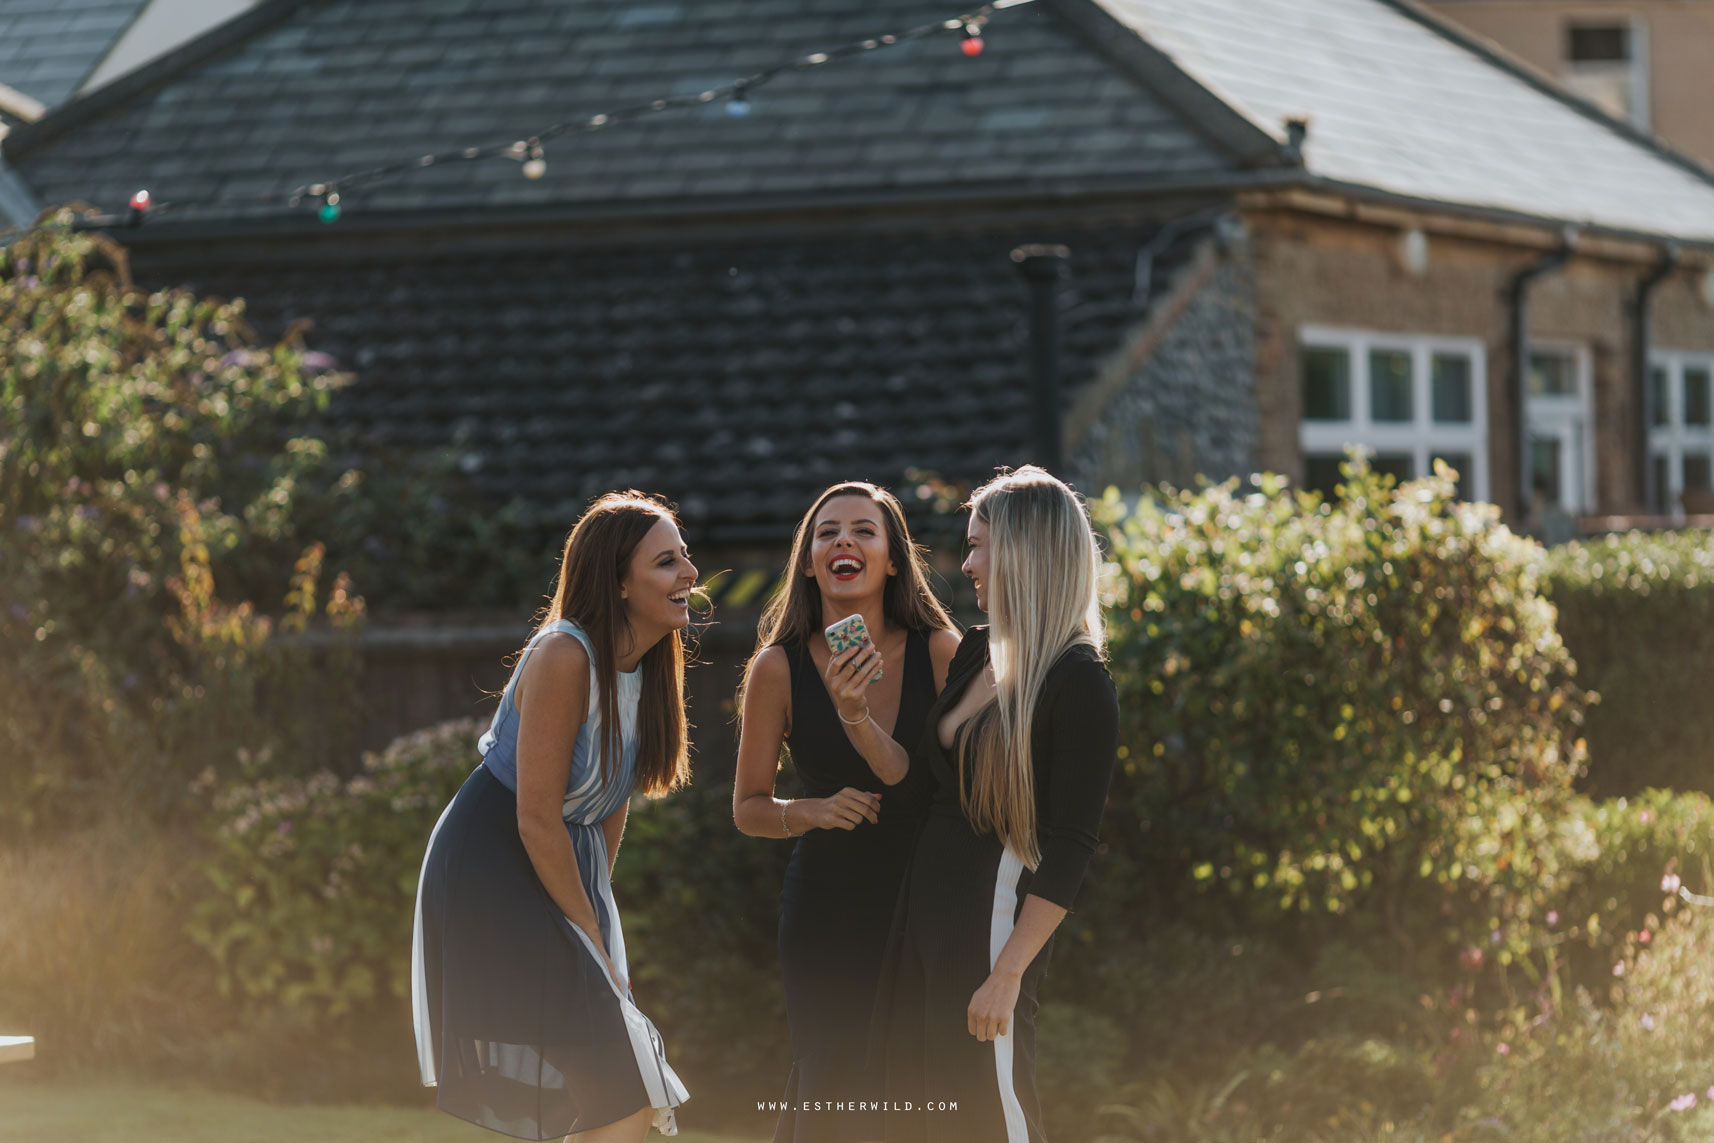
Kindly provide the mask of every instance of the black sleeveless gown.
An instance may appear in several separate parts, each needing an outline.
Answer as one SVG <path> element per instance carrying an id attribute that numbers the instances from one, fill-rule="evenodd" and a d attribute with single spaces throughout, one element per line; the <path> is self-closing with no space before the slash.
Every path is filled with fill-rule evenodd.
<path id="1" fill-rule="evenodd" d="M 878 823 L 861 822 L 853 831 L 814 829 L 797 840 L 784 880 L 778 938 L 794 1059 L 774 1137 L 776 1143 L 851 1143 L 882 1138 L 880 1111 L 851 1108 L 858 1101 L 878 1105 L 882 1087 L 865 1060 L 876 986 L 901 885 L 915 838 L 927 812 L 929 784 L 915 771 L 894 787 L 880 781 L 847 737 L 821 675 L 804 645 L 786 647 L 790 664 L 792 716 L 787 742 L 806 797 L 827 797 L 848 786 L 881 794 Z M 926 635 L 912 631 L 907 638 L 900 705 L 892 737 L 907 749 L 920 738 L 935 698 L 933 666 Z"/>

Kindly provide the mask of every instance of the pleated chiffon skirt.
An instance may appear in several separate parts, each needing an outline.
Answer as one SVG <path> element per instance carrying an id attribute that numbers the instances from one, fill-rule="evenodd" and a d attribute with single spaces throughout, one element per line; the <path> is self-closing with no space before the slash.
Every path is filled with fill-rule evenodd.
<path id="1" fill-rule="evenodd" d="M 618 914 L 610 891 L 605 840 L 599 824 L 568 823 L 583 879 L 601 924 L 601 934 L 586 934 L 563 915 L 542 885 L 518 834 L 515 794 L 479 765 L 442 815 L 430 839 L 419 885 L 413 951 L 413 1005 L 423 1083 L 437 1086 L 437 1104 L 444 1112 L 516 1138 L 545 1141 L 607 1125 L 652 1106 L 654 1126 L 665 1135 L 677 1134 L 673 1109 L 689 1096 L 665 1060 L 661 1039 L 650 1021 L 608 976 L 592 939 L 602 939 L 620 972 L 628 978 Z"/>

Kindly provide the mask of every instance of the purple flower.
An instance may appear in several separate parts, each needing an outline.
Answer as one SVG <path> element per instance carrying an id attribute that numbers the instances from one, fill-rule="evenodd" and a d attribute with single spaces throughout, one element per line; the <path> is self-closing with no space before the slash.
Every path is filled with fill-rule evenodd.
<path id="1" fill-rule="evenodd" d="M 97 521 L 101 519 L 103 514 L 99 508 L 89 505 L 84 505 L 77 508 L 77 513 L 81 518 L 91 521 Z"/>
<path id="2" fill-rule="evenodd" d="M 337 361 L 332 355 L 319 351 L 308 351 L 301 356 L 301 368 L 307 373 L 323 373 L 331 371 L 337 368 Z"/>
<path id="3" fill-rule="evenodd" d="M 26 622 L 29 617 L 28 609 L 21 603 L 14 602 L 10 607 L 10 613 L 15 620 L 19 622 Z"/>
<path id="4" fill-rule="evenodd" d="M 18 529 L 30 532 L 38 531 L 40 526 L 35 517 L 31 515 L 21 515 L 16 518 L 14 526 Z"/>
<path id="5" fill-rule="evenodd" d="M 1669 1106 L 1672 1111 L 1685 1111 L 1695 1107 L 1698 1100 L 1696 1093 L 1690 1092 L 1681 1095 L 1672 1100 Z"/>
<path id="6" fill-rule="evenodd" d="M 219 366 L 223 368 L 232 366 L 243 367 L 248 367 L 254 363 L 258 355 L 244 349 L 239 349 L 228 352 L 220 359 Z"/>

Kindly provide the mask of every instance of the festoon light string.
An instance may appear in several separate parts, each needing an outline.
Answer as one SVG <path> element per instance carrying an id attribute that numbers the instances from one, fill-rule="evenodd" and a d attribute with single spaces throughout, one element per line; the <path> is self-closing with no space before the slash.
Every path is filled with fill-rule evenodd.
<path id="1" fill-rule="evenodd" d="M 390 162 L 332 178 L 303 184 L 285 192 L 268 192 L 245 196 L 158 201 L 144 188 L 131 195 L 127 216 L 90 220 L 97 225 L 136 225 L 169 213 L 217 205 L 224 207 L 278 203 L 295 209 L 307 201 L 315 204 L 320 221 L 332 224 L 342 216 L 347 193 L 413 172 L 450 163 L 502 158 L 519 162 L 525 179 L 541 179 L 547 172 L 546 143 L 556 139 L 595 132 L 658 113 L 707 105 L 725 98 L 727 114 L 738 119 L 751 113 L 753 92 L 782 75 L 801 72 L 904 43 L 946 33 L 959 33 L 961 53 L 974 59 L 984 51 L 983 29 L 995 12 L 1029 3 L 1034 0 L 994 0 L 961 15 L 911 28 L 901 32 L 853 41 L 827 50 L 806 54 L 719 86 L 689 95 L 669 96 L 557 123 L 510 143 L 461 147 Z"/>

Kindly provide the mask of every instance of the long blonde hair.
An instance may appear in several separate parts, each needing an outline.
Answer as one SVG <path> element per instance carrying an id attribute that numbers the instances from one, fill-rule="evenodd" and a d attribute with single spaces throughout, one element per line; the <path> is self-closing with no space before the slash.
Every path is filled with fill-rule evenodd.
<path id="1" fill-rule="evenodd" d="M 997 695 L 960 727 L 955 743 L 963 809 L 978 832 L 995 834 L 1033 870 L 1039 862 L 1031 740 L 1036 708 L 1048 672 L 1069 648 L 1086 644 L 1105 657 L 1105 629 L 1097 593 L 1098 547 L 1085 504 L 1069 486 L 1033 464 L 1001 475 L 976 490 L 966 507 L 988 527 L 990 645 Z"/>
<path id="2" fill-rule="evenodd" d="M 896 574 L 888 579 L 883 598 L 883 611 L 886 621 L 900 628 L 928 633 L 938 629 L 956 630 L 952 618 L 929 586 L 929 571 L 923 548 L 912 539 L 901 503 L 890 491 L 867 482 L 849 481 L 830 486 L 815 499 L 795 530 L 783 584 L 766 606 L 758 624 L 757 647 L 744 672 L 745 687 L 760 653 L 773 645 L 805 642 L 820 635 L 822 608 L 818 581 L 804 574 L 818 514 L 829 501 L 842 496 L 862 496 L 878 506 Z M 741 687 L 737 706 L 741 713 L 743 705 Z M 877 640 L 882 632 L 870 633 Z"/>
<path id="3" fill-rule="evenodd" d="M 575 623 L 590 637 L 594 652 L 590 668 L 598 683 L 604 742 L 591 744 L 599 749 L 603 781 L 610 781 L 621 754 L 621 724 L 618 709 L 617 647 L 626 625 L 621 585 L 637 547 L 648 532 L 661 520 L 679 524 L 670 505 L 661 497 L 629 489 L 599 496 L 578 520 L 566 542 L 554 597 L 542 620 L 542 629 L 561 618 Z M 664 635 L 640 660 L 641 688 L 638 717 L 639 745 L 636 785 L 647 797 L 659 797 L 686 783 L 689 777 L 689 730 L 684 703 L 685 648 L 680 632 Z"/>

